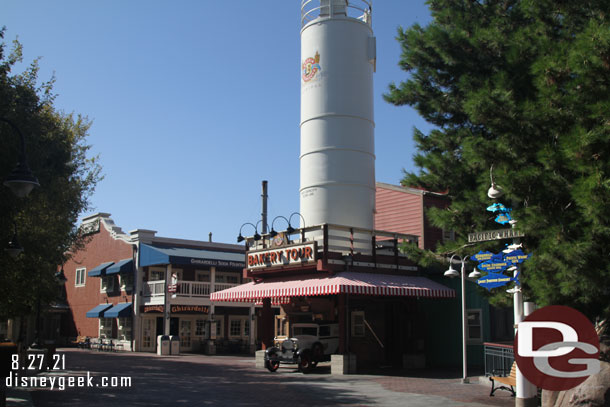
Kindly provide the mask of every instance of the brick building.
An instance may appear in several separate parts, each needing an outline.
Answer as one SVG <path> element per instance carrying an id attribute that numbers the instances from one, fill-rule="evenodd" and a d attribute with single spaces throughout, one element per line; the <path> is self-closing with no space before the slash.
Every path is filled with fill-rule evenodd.
<path id="1" fill-rule="evenodd" d="M 108 213 L 99 213 L 83 219 L 81 227 L 87 238 L 84 248 L 75 252 L 63 266 L 66 277 L 66 300 L 71 312 L 63 317 L 62 332 L 65 337 L 88 336 L 95 342 L 107 342 L 126 350 L 155 352 L 157 335 L 179 335 L 182 351 L 203 351 L 206 346 L 211 349 L 249 352 L 254 343 L 254 334 L 250 328 L 255 306 L 241 303 L 229 303 L 217 308 L 209 300 L 210 293 L 244 283 L 242 272 L 244 265 L 244 247 L 238 245 L 158 237 L 155 231 L 140 229 L 125 233 L 115 225 Z"/>

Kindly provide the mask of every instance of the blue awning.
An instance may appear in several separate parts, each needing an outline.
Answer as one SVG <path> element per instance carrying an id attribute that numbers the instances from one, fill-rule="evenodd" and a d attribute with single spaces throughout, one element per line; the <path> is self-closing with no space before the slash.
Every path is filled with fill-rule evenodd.
<path id="1" fill-rule="evenodd" d="M 115 263 L 113 262 L 107 262 L 99 265 L 88 272 L 88 276 L 93 277 L 101 276 L 106 274 L 105 273 L 106 269 L 113 264 Z"/>
<path id="2" fill-rule="evenodd" d="M 111 308 L 103 313 L 104 318 L 111 318 L 126 317 L 131 316 L 132 303 L 122 303 L 115 305 Z"/>
<path id="3" fill-rule="evenodd" d="M 112 307 L 112 304 L 100 304 L 92 309 L 86 313 L 86 317 L 91 318 L 101 318 L 104 311 Z"/>
<path id="4" fill-rule="evenodd" d="M 107 268 L 105 274 L 108 275 L 122 273 L 132 273 L 133 271 L 133 261 L 130 257 L 130 259 L 124 259 Z"/>
<path id="5" fill-rule="evenodd" d="M 227 268 L 240 269 L 245 268 L 245 252 L 236 252 L 218 251 L 180 247 L 158 247 L 145 244 L 140 244 L 139 267 L 170 264 L 177 265 L 211 266 Z"/>

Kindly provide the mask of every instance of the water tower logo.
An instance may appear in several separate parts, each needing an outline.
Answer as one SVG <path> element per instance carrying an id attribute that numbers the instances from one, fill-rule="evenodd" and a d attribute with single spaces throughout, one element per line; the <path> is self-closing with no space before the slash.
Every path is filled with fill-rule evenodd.
<path id="1" fill-rule="evenodd" d="M 317 51 L 314 58 L 308 57 L 302 64 L 302 78 L 304 82 L 308 82 L 315 77 L 316 73 L 321 70 L 319 63 L 320 59 L 320 55 Z"/>

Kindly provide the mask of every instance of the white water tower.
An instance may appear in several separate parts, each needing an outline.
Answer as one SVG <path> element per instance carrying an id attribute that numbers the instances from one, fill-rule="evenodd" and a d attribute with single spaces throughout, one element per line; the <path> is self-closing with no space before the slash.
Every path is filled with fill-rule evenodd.
<path id="1" fill-rule="evenodd" d="M 375 188 L 374 122 L 373 111 L 373 77 L 376 55 L 375 39 L 371 26 L 371 0 L 302 0 L 301 59 L 301 97 L 300 211 L 307 226 L 327 223 L 367 229 L 374 229 Z"/>

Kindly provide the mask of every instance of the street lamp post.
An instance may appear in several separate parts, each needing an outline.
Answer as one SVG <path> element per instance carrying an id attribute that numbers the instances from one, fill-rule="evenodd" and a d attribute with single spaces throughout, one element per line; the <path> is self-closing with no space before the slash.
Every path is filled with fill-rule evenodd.
<path id="1" fill-rule="evenodd" d="M 465 269 L 465 259 L 462 257 L 455 254 L 450 257 L 450 268 L 443 274 L 447 277 L 453 278 L 459 275 L 461 278 L 461 302 L 462 324 L 462 349 L 463 367 L 462 384 L 470 383 L 467 374 L 467 327 L 466 308 L 465 285 L 466 280 Z M 452 264 L 454 257 L 458 257 L 461 264 L 461 271 L 459 272 L 452 267 Z M 475 269 L 467 276 L 470 278 L 476 278 L 480 277 L 480 273 Z"/>
<path id="2" fill-rule="evenodd" d="M 4 185 L 10 188 L 16 196 L 22 198 L 28 195 L 34 187 L 39 186 L 38 180 L 32 173 L 27 163 L 27 160 L 25 146 L 25 138 L 17 126 L 11 121 L 0 116 L 0 122 L 3 122 L 9 125 L 20 137 L 20 150 L 18 164 L 17 166 L 5 180 Z"/>

